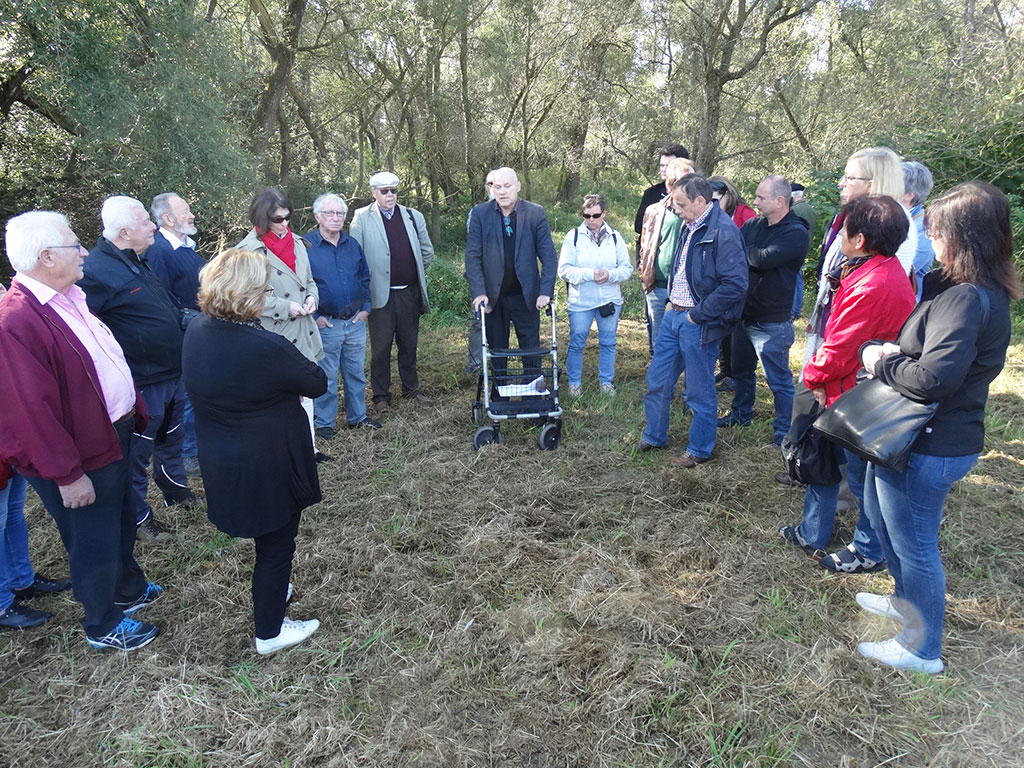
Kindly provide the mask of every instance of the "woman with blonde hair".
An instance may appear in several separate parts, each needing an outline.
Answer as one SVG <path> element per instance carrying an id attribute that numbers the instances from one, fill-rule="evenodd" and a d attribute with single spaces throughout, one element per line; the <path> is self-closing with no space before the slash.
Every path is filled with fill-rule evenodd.
<path id="1" fill-rule="evenodd" d="M 319 397 L 328 387 L 325 373 L 281 335 L 265 330 L 259 322 L 267 300 L 271 267 L 263 255 L 234 247 L 221 253 L 200 271 L 199 307 L 204 314 L 189 324 L 183 344 L 183 375 L 195 409 L 199 464 L 202 469 L 210 522 L 227 535 L 254 539 L 256 557 L 251 578 L 256 651 L 264 655 L 303 641 L 319 627 L 318 620 L 294 621 L 285 616 L 285 605 L 291 594 L 290 576 L 301 510 L 320 501 L 321 495 L 308 423 L 300 399 Z"/>

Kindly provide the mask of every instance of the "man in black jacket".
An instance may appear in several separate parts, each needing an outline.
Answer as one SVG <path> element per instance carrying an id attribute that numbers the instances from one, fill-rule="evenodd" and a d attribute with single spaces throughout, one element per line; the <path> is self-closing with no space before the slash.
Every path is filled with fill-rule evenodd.
<path id="1" fill-rule="evenodd" d="M 181 315 L 170 295 L 150 269 L 143 253 L 153 243 L 156 227 L 140 201 L 124 196 L 113 196 L 104 201 L 101 211 L 103 234 L 83 264 L 84 277 L 78 282 L 85 292 L 89 308 L 106 323 L 123 350 L 135 383 L 146 406 L 149 419 L 145 432 L 133 434 L 130 451 L 131 485 L 139 538 L 157 543 L 167 543 L 170 535 L 155 521 L 146 497 L 148 486 L 147 470 L 152 456 L 154 478 L 168 505 L 193 501 L 182 462 L 183 430 L 181 426 L 185 397 L 181 375 L 181 355 L 182 343 Z"/>
<path id="2" fill-rule="evenodd" d="M 671 144 L 662 148 L 660 152 L 659 168 L 660 180 L 646 189 L 643 194 L 635 217 L 634 228 L 638 238 L 637 246 L 639 249 L 639 237 L 642 233 L 642 227 L 644 214 L 649 206 L 663 199 L 669 192 L 665 185 L 666 171 L 670 162 L 677 158 L 690 158 L 688 150 L 680 144 Z"/>
<path id="3" fill-rule="evenodd" d="M 749 425 L 753 417 L 756 383 L 755 368 L 760 360 L 768 384 L 773 394 L 776 416 L 773 427 L 773 443 L 778 445 L 789 429 L 795 391 L 788 353 L 795 337 L 791 316 L 795 284 L 809 249 L 809 233 L 806 223 L 790 210 L 790 184 L 782 175 L 769 175 L 758 185 L 754 202 L 761 216 L 745 223 L 741 230 L 747 254 L 749 272 L 747 297 L 740 323 L 732 333 L 732 373 L 736 386 L 730 413 L 719 420 L 719 426 Z"/>

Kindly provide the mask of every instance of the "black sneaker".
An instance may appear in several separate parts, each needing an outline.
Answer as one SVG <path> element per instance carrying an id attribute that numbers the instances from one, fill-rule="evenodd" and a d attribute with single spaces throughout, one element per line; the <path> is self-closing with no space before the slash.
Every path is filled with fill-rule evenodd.
<path id="1" fill-rule="evenodd" d="M 853 574 L 878 572 L 887 569 L 884 561 L 873 561 L 860 554 L 853 543 L 846 547 L 820 560 L 820 564 L 824 569 L 834 573 L 842 573 Z"/>
<path id="2" fill-rule="evenodd" d="M 825 553 L 821 550 L 815 548 L 809 545 L 802 537 L 799 533 L 797 527 L 789 526 L 784 526 L 779 528 L 779 536 L 802 549 L 806 555 L 817 562 L 820 562 Z"/>
<path id="3" fill-rule="evenodd" d="M 68 590 L 72 585 L 71 579 L 49 579 L 37 573 L 32 584 L 24 588 L 11 590 L 14 596 L 15 601 L 25 600 L 40 594 L 46 594 L 55 593 Z"/>
<path id="4" fill-rule="evenodd" d="M 315 427 L 315 433 L 318 438 L 328 440 L 333 439 L 335 432 L 334 427 L 330 426 Z"/>
<path id="5" fill-rule="evenodd" d="M 86 636 L 87 643 L 94 649 L 113 649 L 127 651 L 135 650 L 148 644 L 159 634 L 159 627 L 126 617 L 107 634 L 101 637 Z"/>
<path id="6" fill-rule="evenodd" d="M 133 601 L 126 603 L 115 602 L 116 607 L 121 608 L 126 616 L 132 614 L 139 609 L 156 601 L 163 594 L 163 588 L 152 582 L 147 582 L 145 590 L 140 597 Z"/>
<path id="7" fill-rule="evenodd" d="M 170 543 L 173 538 L 173 534 L 157 522 L 151 513 L 142 523 L 137 526 L 137 540 L 158 545 L 164 545 Z"/>
<path id="8" fill-rule="evenodd" d="M 372 430 L 377 430 L 382 427 L 381 423 L 368 417 L 364 417 L 363 421 L 347 424 L 350 429 L 364 428 Z"/>
<path id="9" fill-rule="evenodd" d="M 318 464 L 330 462 L 334 461 L 333 457 L 320 451 L 316 451 L 314 455 L 315 462 Z"/>
<path id="10" fill-rule="evenodd" d="M 53 617 L 51 613 L 35 610 L 14 601 L 4 612 L 0 613 L 0 629 L 15 630 L 23 630 L 38 627 Z"/>

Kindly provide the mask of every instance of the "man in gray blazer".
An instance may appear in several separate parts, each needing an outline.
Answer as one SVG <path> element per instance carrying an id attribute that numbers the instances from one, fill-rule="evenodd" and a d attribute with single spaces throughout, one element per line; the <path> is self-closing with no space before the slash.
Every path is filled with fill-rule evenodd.
<path id="1" fill-rule="evenodd" d="M 545 211 L 540 205 L 519 199 L 520 183 L 514 170 L 505 166 L 495 171 L 491 188 L 495 198 L 473 208 L 469 218 L 465 259 L 465 275 L 470 287 L 474 313 L 485 307 L 485 328 L 489 345 L 495 348 L 508 348 L 510 325 L 514 326 L 521 349 L 539 347 L 539 311 L 549 304 L 554 288 L 558 261 Z M 538 366 L 539 362 L 532 358 L 523 362 L 527 369 Z"/>
<path id="2" fill-rule="evenodd" d="M 379 415 L 390 409 L 391 351 L 393 343 L 397 345 L 397 360 L 404 398 L 426 404 L 430 400 L 420 392 L 416 364 L 419 323 L 419 316 L 429 311 L 425 270 L 430 265 L 434 251 L 422 213 L 397 204 L 399 178 L 392 172 L 378 172 L 368 180 L 375 202 L 356 211 L 349 232 L 363 249 L 369 269 L 372 308 L 368 320 L 371 351 L 370 374 L 373 408 Z"/>

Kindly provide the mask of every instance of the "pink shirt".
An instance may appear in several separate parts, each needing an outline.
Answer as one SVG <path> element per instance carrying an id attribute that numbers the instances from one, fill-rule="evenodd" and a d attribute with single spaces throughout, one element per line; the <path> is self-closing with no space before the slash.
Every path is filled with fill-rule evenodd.
<path id="1" fill-rule="evenodd" d="M 111 422 L 116 422 L 127 414 L 135 404 L 135 389 L 131 374 L 121 348 L 106 325 L 88 310 L 85 291 L 73 284 L 65 295 L 36 280 L 18 272 L 16 280 L 44 305 L 49 304 L 65 322 L 89 353 L 99 378 L 99 384 Z"/>

